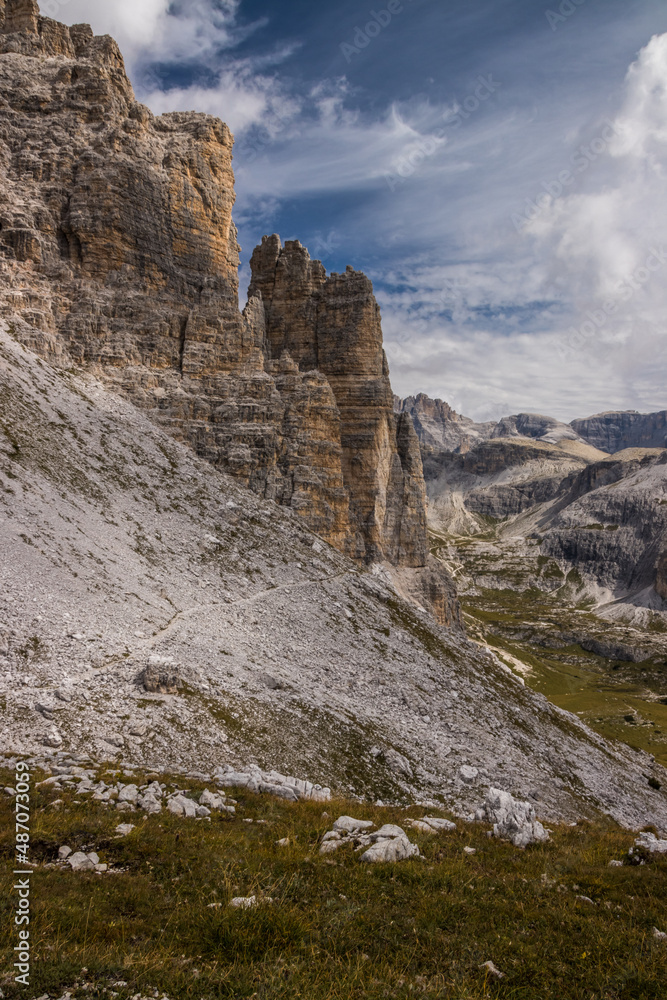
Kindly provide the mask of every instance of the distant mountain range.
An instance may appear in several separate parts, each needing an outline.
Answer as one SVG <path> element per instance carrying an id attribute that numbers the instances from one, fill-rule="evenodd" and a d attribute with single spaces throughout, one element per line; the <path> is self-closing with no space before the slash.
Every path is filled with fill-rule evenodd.
<path id="1" fill-rule="evenodd" d="M 435 450 L 465 453 L 481 441 L 500 438 L 522 437 L 553 444 L 565 440 L 580 441 L 608 454 L 613 454 L 628 448 L 667 448 L 667 410 L 646 414 L 635 411 L 609 411 L 566 424 L 547 416 L 530 413 L 521 413 L 503 418 L 497 422 L 478 422 L 457 413 L 444 401 L 420 394 L 403 399 L 395 398 L 395 410 L 399 413 L 409 413 L 413 420 L 423 451 Z"/>

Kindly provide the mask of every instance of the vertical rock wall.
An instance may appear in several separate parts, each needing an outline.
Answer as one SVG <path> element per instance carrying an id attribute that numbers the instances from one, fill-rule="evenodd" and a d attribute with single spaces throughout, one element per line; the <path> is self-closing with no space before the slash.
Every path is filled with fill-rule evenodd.
<path id="1" fill-rule="evenodd" d="M 204 114 L 178 113 L 155 116 L 136 100 L 117 45 L 109 36 L 96 37 L 88 25 L 68 27 L 41 15 L 34 0 L 0 0 L 0 253 L 0 318 L 10 323 L 16 337 L 54 363 L 87 368 L 125 394 L 176 437 L 265 497 L 293 507 L 322 537 L 359 560 L 385 559 L 404 566 L 423 567 L 427 556 L 424 486 L 418 447 L 410 419 L 394 414 L 378 308 L 369 279 L 354 270 L 330 276 L 297 242 L 283 248 L 278 237 L 267 238 L 255 252 L 249 302 L 243 314 L 238 309 L 239 248 L 233 218 L 232 134 L 220 120 Z"/>
<path id="2" fill-rule="evenodd" d="M 307 250 L 295 240 L 282 247 L 278 236 L 265 237 L 251 258 L 252 279 L 249 294 L 263 298 L 268 349 L 274 358 L 288 354 L 302 371 L 316 368 L 327 377 L 340 412 L 343 478 L 350 497 L 350 519 L 354 537 L 354 555 L 367 559 L 387 558 L 392 562 L 410 566 L 424 566 L 427 558 L 425 490 L 418 443 L 410 417 L 393 413 L 393 397 L 386 358 L 383 348 L 380 311 L 369 278 L 349 267 L 345 273 L 327 276 L 319 261 L 311 261 Z"/>

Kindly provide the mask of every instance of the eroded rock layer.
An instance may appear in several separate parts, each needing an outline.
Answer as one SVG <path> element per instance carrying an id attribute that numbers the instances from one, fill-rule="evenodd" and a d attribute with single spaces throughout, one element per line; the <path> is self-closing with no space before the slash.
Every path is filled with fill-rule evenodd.
<path id="1" fill-rule="evenodd" d="M 178 438 L 263 496 L 295 508 L 324 539 L 361 560 L 385 559 L 412 567 L 424 566 L 427 554 L 424 488 L 419 450 L 410 420 L 394 416 L 378 310 L 369 280 L 355 272 L 330 276 L 297 244 L 283 250 L 274 236 L 260 248 L 248 306 L 241 315 L 238 306 L 238 247 L 233 211 L 232 135 L 224 123 L 203 113 L 175 113 L 156 117 L 136 100 L 117 45 L 109 36 L 96 37 L 86 24 L 69 28 L 41 15 L 34 0 L 0 0 L 0 267 L 0 318 L 10 322 L 14 336 L 54 363 L 87 367 L 126 395 Z"/>

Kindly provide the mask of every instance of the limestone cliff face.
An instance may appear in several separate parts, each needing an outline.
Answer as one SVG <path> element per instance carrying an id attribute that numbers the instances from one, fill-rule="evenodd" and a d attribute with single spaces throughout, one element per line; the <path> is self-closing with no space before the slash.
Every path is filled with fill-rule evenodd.
<path id="1" fill-rule="evenodd" d="M 10 323 L 15 336 L 52 362 L 85 367 L 107 380 L 182 441 L 262 495 L 298 510 L 310 527 L 340 549 L 362 560 L 385 559 L 408 566 L 424 566 L 427 552 L 424 488 L 418 445 L 410 421 L 394 415 L 378 310 L 369 280 L 355 272 L 330 276 L 296 243 L 282 249 L 276 236 L 256 250 L 249 304 L 241 315 L 238 306 L 238 243 L 233 219 L 232 133 L 220 120 L 204 114 L 176 113 L 156 117 L 136 100 L 117 45 L 109 36 L 96 37 L 87 25 L 68 27 L 40 16 L 35 0 L 0 0 L 0 318 Z"/>
<path id="2" fill-rule="evenodd" d="M 612 454 L 628 448 L 667 448 L 667 410 L 649 414 L 642 414 L 634 411 L 618 412 L 612 411 L 584 419 L 572 421 L 572 426 L 577 433 L 589 443 L 600 450 Z"/>
<path id="3" fill-rule="evenodd" d="M 295 240 L 283 247 L 278 236 L 265 237 L 251 259 L 252 279 L 248 295 L 261 297 L 264 307 L 268 351 L 273 358 L 289 355 L 303 372 L 315 368 L 324 374 L 332 389 L 341 418 L 342 472 L 350 500 L 350 519 L 354 537 L 354 554 L 359 558 L 388 558 L 393 563 L 423 567 L 427 558 L 425 496 L 419 445 L 409 416 L 393 414 L 393 397 L 386 358 L 383 350 L 380 312 L 369 278 L 348 266 L 346 273 L 327 276 L 320 262 L 311 260 L 307 250 Z"/>

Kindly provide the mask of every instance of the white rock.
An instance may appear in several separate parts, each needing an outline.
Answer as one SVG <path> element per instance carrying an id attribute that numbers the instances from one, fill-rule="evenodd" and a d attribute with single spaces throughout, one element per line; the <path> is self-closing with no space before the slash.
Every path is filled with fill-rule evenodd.
<path id="1" fill-rule="evenodd" d="M 97 862 L 93 862 L 84 852 L 77 852 L 68 856 L 67 861 L 71 868 L 78 871 L 93 870 Z"/>
<path id="2" fill-rule="evenodd" d="M 398 837 L 408 838 L 404 830 L 399 826 L 392 824 L 385 824 L 378 830 L 369 835 L 371 842 Z"/>
<path id="3" fill-rule="evenodd" d="M 115 734 L 111 734 L 108 736 L 104 737 L 105 742 L 112 746 L 118 748 L 122 748 L 125 742 L 123 736 L 117 733 Z"/>
<path id="4" fill-rule="evenodd" d="M 284 847 L 289 846 L 290 842 L 290 841 L 289 837 L 286 837 L 279 840 L 275 842 L 276 846 L 279 846 Z"/>
<path id="5" fill-rule="evenodd" d="M 623 867 L 623 862 L 618 860 L 611 860 L 608 864 L 609 867 Z"/>
<path id="6" fill-rule="evenodd" d="M 134 784 L 123 785 L 118 796 L 118 802 L 127 802 L 131 804 L 136 804 L 139 794 L 139 788 Z"/>
<path id="7" fill-rule="evenodd" d="M 479 772 L 477 768 L 467 765 L 462 765 L 459 771 L 459 774 L 462 780 L 466 783 L 471 784 L 477 779 Z"/>
<path id="8" fill-rule="evenodd" d="M 500 979 L 504 978 L 505 974 L 500 971 L 495 965 L 492 961 L 484 962 L 480 967 L 480 969 L 487 969 L 489 974 L 495 978 Z"/>
<path id="9" fill-rule="evenodd" d="M 201 805 L 196 805 L 196 816 L 199 818 L 203 818 L 210 817 L 212 811 L 208 807 Z"/>
<path id="10" fill-rule="evenodd" d="M 206 807 L 211 810 L 214 809 L 221 811 L 226 811 L 227 808 L 224 796 L 213 793 L 206 789 L 201 795 L 199 801 L 200 805 Z"/>
<path id="11" fill-rule="evenodd" d="M 269 794 L 291 801 L 298 801 L 299 797 L 295 789 L 285 785 L 260 782 L 259 787 L 260 793 Z"/>
<path id="12" fill-rule="evenodd" d="M 635 846 L 643 848 L 651 853 L 667 853 L 667 840 L 659 840 L 653 833 L 647 832 L 642 832 L 635 841 Z"/>
<path id="13" fill-rule="evenodd" d="M 128 730 L 129 735 L 140 737 L 146 736 L 149 726 L 146 720 L 139 720 L 130 723 Z"/>
<path id="14" fill-rule="evenodd" d="M 63 742 L 63 738 L 57 730 L 53 730 L 43 739 L 43 743 L 47 746 L 56 748 L 61 746 Z"/>
<path id="15" fill-rule="evenodd" d="M 369 863 L 396 862 L 419 856 L 419 848 L 411 843 L 406 836 L 377 841 L 361 855 L 361 861 Z"/>
<path id="16" fill-rule="evenodd" d="M 348 816 L 341 816 L 334 822 L 333 827 L 336 831 L 353 834 L 362 830 L 366 830 L 372 828 L 375 824 L 371 821 L 358 820 Z"/>
<path id="17" fill-rule="evenodd" d="M 531 843 L 549 841 L 549 836 L 541 823 L 537 820 L 534 808 L 530 803 L 515 800 L 510 793 L 492 787 L 487 794 L 484 808 L 487 821 L 493 824 L 493 836 L 510 841 L 517 847 L 524 848 Z"/>
<path id="18" fill-rule="evenodd" d="M 320 855 L 324 855 L 335 852 L 339 848 L 350 842 L 349 838 L 345 838 L 347 839 L 331 840 L 322 843 L 319 850 Z"/>
<path id="19" fill-rule="evenodd" d="M 424 821 L 416 820 L 409 820 L 408 825 L 413 829 L 419 832 L 434 835 L 436 832 L 436 830 Z"/>
<path id="20" fill-rule="evenodd" d="M 167 807 L 169 811 L 176 815 L 192 818 L 196 817 L 196 812 L 197 806 L 193 801 L 180 794 L 169 798 Z"/>
<path id="21" fill-rule="evenodd" d="M 322 842 L 323 843 L 330 841 L 341 841 L 341 835 L 337 830 L 328 831 L 323 835 Z"/>
<path id="22" fill-rule="evenodd" d="M 574 897 L 580 901 L 585 902 L 591 905 L 596 905 L 593 900 L 589 897 L 582 895 L 577 895 Z"/>
<path id="23" fill-rule="evenodd" d="M 384 752 L 385 761 L 388 767 L 395 773 L 400 774 L 408 778 L 413 778 L 413 769 L 408 759 L 397 751 L 390 749 Z"/>
<path id="24" fill-rule="evenodd" d="M 95 866 L 95 871 L 100 873 L 105 872 L 109 869 L 107 864 L 98 864 L 96 865 Z"/>
<path id="25" fill-rule="evenodd" d="M 653 927 L 652 931 L 654 939 L 661 941 L 667 941 L 667 933 L 661 931 L 655 927 Z"/>
<path id="26" fill-rule="evenodd" d="M 68 846 L 61 846 L 59 849 L 58 856 L 60 860 L 66 860 L 72 853 L 72 849 Z"/>
<path id="27" fill-rule="evenodd" d="M 259 898 L 254 895 L 249 897 L 236 897 L 231 900 L 230 907 L 241 909 L 249 909 L 264 904 L 271 904 L 274 900 L 270 897 L 261 897 Z"/>
<path id="28" fill-rule="evenodd" d="M 124 837 L 130 834 L 135 828 L 135 824 L 118 824 L 115 829 L 117 834 Z"/>
<path id="29" fill-rule="evenodd" d="M 476 854 L 476 849 L 468 846 L 467 846 L 465 847 L 464 848 L 464 853 L 469 854 L 467 855 L 472 855 Z"/>
<path id="30" fill-rule="evenodd" d="M 146 791 L 143 796 L 140 796 L 137 801 L 137 806 L 150 815 L 161 813 L 162 805 L 151 791 Z"/>

